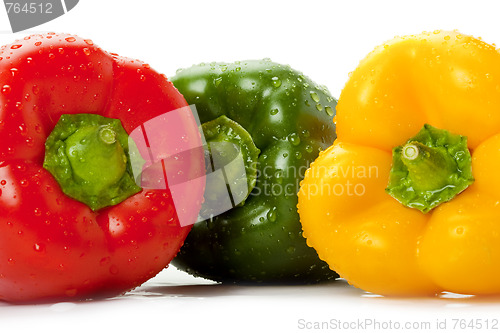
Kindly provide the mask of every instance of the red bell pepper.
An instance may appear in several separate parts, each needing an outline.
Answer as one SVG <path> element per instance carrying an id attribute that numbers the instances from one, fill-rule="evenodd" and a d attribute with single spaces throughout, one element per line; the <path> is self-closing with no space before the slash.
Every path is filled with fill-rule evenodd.
<path id="1" fill-rule="evenodd" d="M 0 301 L 25 302 L 91 298 L 119 294 L 136 287 L 162 270 L 176 254 L 191 226 L 181 226 L 169 187 L 149 189 L 139 187 L 131 170 L 127 133 L 143 128 L 145 123 L 173 110 L 187 107 L 186 101 L 167 79 L 144 63 L 103 51 L 90 40 L 71 35 L 51 33 L 31 36 L 0 48 Z M 190 208 L 182 214 L 190 221 L 181 225 L 194 224 L 202 199 L 204 186 L 199 182 L 185 190 L 184 200 L 190 199 Z M 175 126 L 184 130 L 192 146 L 200 146 L 200 136 L 192 113 L 181 113 Z M 194 153 L 185 162 L 186 170 L 204 169 L 204 160 Z M 152 148 L 138 143 L 137 148 L 144 159 L 150 160 Z M 153 159 L 162 158 L 160 148 Z"/>

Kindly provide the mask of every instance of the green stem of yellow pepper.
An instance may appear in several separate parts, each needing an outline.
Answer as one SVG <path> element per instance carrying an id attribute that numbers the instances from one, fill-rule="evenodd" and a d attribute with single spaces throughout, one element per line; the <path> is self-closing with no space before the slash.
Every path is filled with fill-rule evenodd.
<path id="1" fill-rule="evenodd" d="M 413 141 L 404 145 L 401 151 L 401 159 L 408 170 L 409 176 L 413 181 L 413 187 L 418 190 L 423 191 L 432 191 L 443 187 L 447 185 L 449 176 L 456 170 L 456 164 L 453 158 L 444 147 L 429 147 L 418 141 Z"/>
<path id="2" fill-rule="evenodd" d="M 411 138 L 403 145 L 393 148 L 393 163 L 390 175 L 390 180 L 386 191 L 405 206 L 418 209 L 425 213 L 442 203 L 450 200 L 461 192 L 473 182 L 470 153 L 467 147 L 467 137 L 450 133 L 449 131 L 435 128 L 429 125 L 425 125 L 415 137 Z"/>

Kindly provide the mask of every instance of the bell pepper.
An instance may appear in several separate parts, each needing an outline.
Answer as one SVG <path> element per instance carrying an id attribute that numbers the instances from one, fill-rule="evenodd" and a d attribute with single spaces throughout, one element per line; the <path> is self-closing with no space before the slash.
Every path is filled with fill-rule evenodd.
<path id="1" fill-rule="evenodd" d="M 336 116 L 338 138 L 332 146 L 322 153 L 307 172 L 299 194 L 299 209 L 305 237 L 325 261 L 351 284 L 368 291 L 384 295 L 434 295 L 444 291 L 465 294 L 496 294 L 500 292 L 500 176 L 497 170 L 500 163 L 500 52 L 480 39 L 453 31 L 434 31 L 411 36 L 399 37 L 378 47 L 365 58 L 351 75 L 340 96 Z"/>
<path id="2" fill-rule="evenodd" d="M 190 104 L 195 104 L 211 154 L 228 155 L 232 145 L 242 152 L 245 161 L 246 191 L 232 191 L 233 198 L 240 197 L 225 212 L 209 210 L 218 200 L 217 192 L 226 190 L 226 185 L 218 187 L 207 179 L 205 202 L 201 210 L 205 220 L 195 224 L 173 264 L 181 269 L 198 276 L 230 283 L 255 282 L 291 282 L 298 283 L 332 279 L 337 277 L 306 243 L 301 234 L 301 228 L 296 208 L 299 183 L 309 163 L 317 157 L 319 151 L 330 146 L 335 138 L 335 126 L 332 122 L 336 101 L 324 87 L 320 87 L 302 74 L 286 66 L 265 59 L 230 63 L 218 63 L 202 64 L 178 71 L 171 80 Z M 220 165 L 217 169 L 224 168 L 227 175 L 239 174 L 233 166 Z M 217 149 L 214 144 L 223 142 L 232 144 Z M 241 178 L 235 176 L 235 182 L 241 182 Z"/>
<path id="3" fill-rule="evenodd" d="M 71 35 L 50 33 L 30 36 L 0 48 L 0 200 L 0 301 L 25 302 L 82 299 L 120 294 L 139 285 L 155 275 L 166 266 L 177 252 L 190 229 L 189 225 L 181 227 L 170 189 L 166 186 L 143 187 L 140 178 L 149 177 L 149 182 L 154 183 L 154 171 L 137 175 L 132 172 L 132 147 L 140 159 L 160 162 L 163 147 L 146 146 L 138 140 L 136 145 L 128 134 L 142 129 L 155 119 L 176 110 L 188 107 L 184 99 L 167 79 L 152 69 L 148 64 L 103 51 L 90 40 Z M 185 133 L 186 139 L 195 145 L 202 144 L 193 113 L 185 112 L 175 126 Z M 192 184 L 188 193 L 192 208 L 189 219 L 194 222 L 202 200 L 203 185 Z M 194 156 L 186 161 L 186 172 L 196 167 L 204 169 L 203 156 Z M 149 137 L 150 141 L 161 142 L 161 132 Z"/>

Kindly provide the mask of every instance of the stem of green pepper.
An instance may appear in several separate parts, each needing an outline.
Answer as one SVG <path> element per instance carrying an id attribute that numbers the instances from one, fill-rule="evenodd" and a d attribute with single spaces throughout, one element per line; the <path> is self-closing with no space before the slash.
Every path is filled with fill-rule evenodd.
<path id="1" fill-rule="evenodd" d="M 407 207 L 418 209 L 425 213 L 442 203 L 450 200 L 474 182 L 471 167 L 472 163 L 470 153 L 467 147 L 467 138 L 463 136 L 452 134 L 449 131 L 435 128 L 429 125 L 425 125 L 415 137 L 411 138 L 404 145 L 393 148 L 393 163 L 388 187 L 385 191 Z"/>
<path id="2" fill-rule="evenodd" d="M 119 120 L 104 117 L 92 114 L 77 114 L 73 115 L 63 115 L 46 141 L 46 151 L 44 163 L 44 167 L 55 177 L 64 193 L 71 197 L 88 205 L 91 209 L 96 210 L 108 206 L 115 205 L 141 190 L 135 182 L 132 174 L 128 152 L 128 137 Z"/>
<path id="3" fill-rule="evenodd" d="M 222 179 L 219 177 L 207 177 L 207 182 L 205 194 L 205 202 L 199 215 L 208 216 L 221 212 L 215 212 L 214 207 L 219 207 L 221 202 L 226 199 L 229 191 L 232 206 L 243 205 L 256 183 L 257 175 L 257 169 L 256 165 L 260 150 L 256 147 L 250 134 L 238 123 L 225 116 L 221 116 L 213 120 L 202 124 L 202 128 L 207 142 L 210 158 L 206 158 L 206 165 L 208 172 L 213 171 L 221 172 Z"/>

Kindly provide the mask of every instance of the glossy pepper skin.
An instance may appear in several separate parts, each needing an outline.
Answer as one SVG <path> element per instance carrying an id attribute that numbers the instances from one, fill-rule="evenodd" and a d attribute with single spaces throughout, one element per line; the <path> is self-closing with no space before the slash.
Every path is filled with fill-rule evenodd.
<path id="1" fill-rule="evenodd" d="M 436 31 L 413 36 L 400 37 L 378 47 L 364 59 L 350 77 L 339 99 L 336 118 L 338 138 L 334 145 L 321 154 L 307 173 L 299 194 L 299 208 L 305 236 L 309 244 L 317 250 L 320 256 L 353 285 L 371 292 L 386 295 L 431 295 L 444 291 L 468 294 L 496 294 L 500 292 L 500 205 L 500 177 L 497 169 L 500 164 L 500 55 L 495 47 L 475 38 L 456 32 Z M 392 150 L 417 134 L 425 124 L 466 137 L 474 182 L 462 192 L 426 213 L 406 207 L 386 192 L 392 163 Z M 359 193 L 351 195 L 335 195 L 332 190 L 313 193 L 311 189 L 342 185 L 349 181 L 358 186 Z M 433 179 L 443 168 L 428 173 L 427 179 Z"/>
<path id="2" fill-rule="evenodd" d="M 191 227 L 180 227 L 169 189 L 143 189 L 119 203 L 93 211 L 85 204 L 65 195 L 53 176 L 43 166 L 46 140 L 61 116 L 67 114 L 96 114 L 119 120 L 125 131 L 129 133 L 145 122 L 164 113 L 187 105 L 183 98 L 166 78 L 153 70 L 147 64 L 103 51 L 90 40 L 71 35 L 50 33 L 43 35 L 34 35 L 2 47 L 0 53 L 0 194 L 0 300 L 12 302 L 28 302 L 81 299 L 119 294 L 137 286 L 155 275 L 167 265 L 179 249 Z M 190 196 L 194 208 L 201 200 L 203 189 L 194 187 Z M 197 214 L 193 208 L 193 223 Z M 107 169 L 111 165 L 104 165 L 100 169 Z M 193 119 L 186 119 L 187 125 Z"/>
<path id="3" fill-rule="evenodd" d="M 336 101 L 324 88 L 320 87 L 303 75 L 289 67 L 266 60 L 203 64 L 179 71 L 171 80 L 190 104 L 195 104 L 203 124 L 224 115 L 240 124 L 250 135 L 260 152 L 257 164 L 257 182 L 250 195 L 243 204 L 211 219 L 195 224 L 179 254 L 172 264 L 195 275 L 226 282 L 290 282 L 294 283 L 313 282 L 337 277 L 306 243 L 302 236 L 298 215 L 296 211 L 298 184 L 309 163 L 318 155 L 319 150 L 328 147 L 335 138 L 335 127 L 332 121 Z"/>

